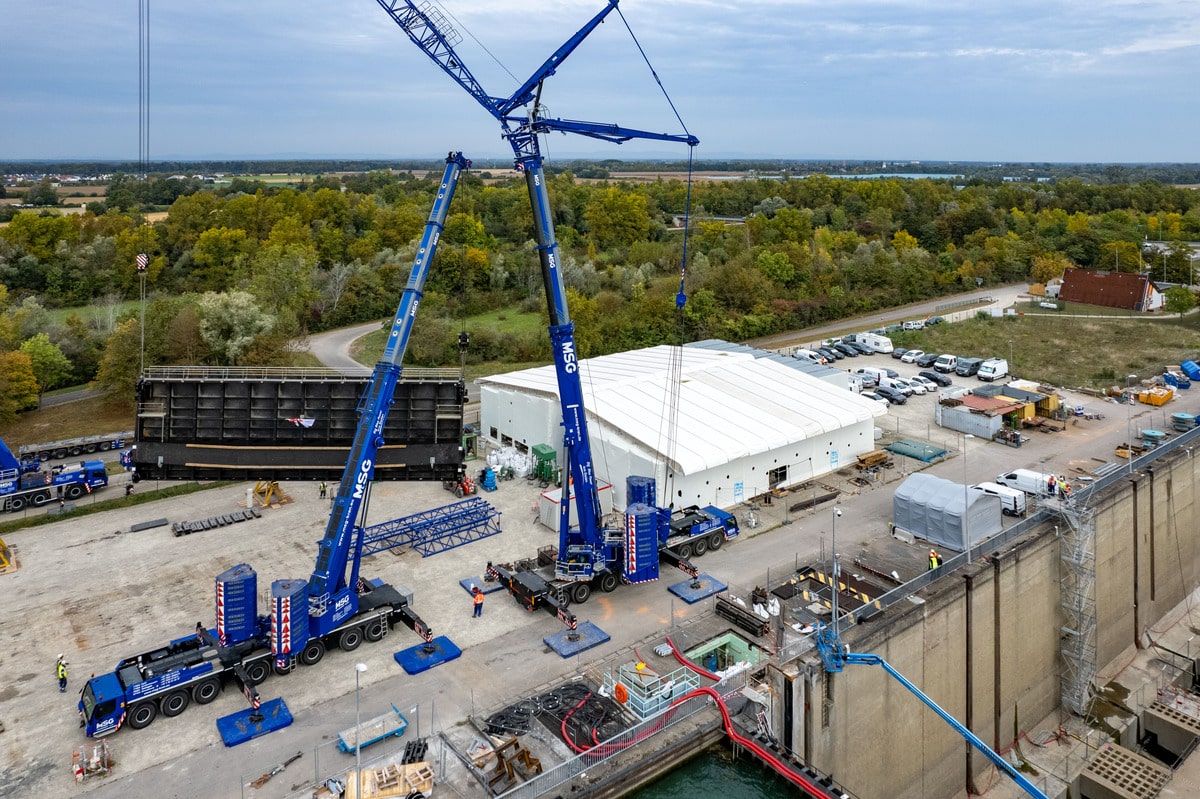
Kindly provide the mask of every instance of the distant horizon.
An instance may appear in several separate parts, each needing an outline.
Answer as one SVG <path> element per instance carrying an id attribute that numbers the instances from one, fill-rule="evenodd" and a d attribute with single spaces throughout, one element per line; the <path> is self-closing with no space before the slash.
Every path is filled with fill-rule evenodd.
<path id="1" fill-rule="evenodd" d="M 753 0 L 750 4 L 625 0 L 538 87 L 540 115 L 698 138 L 703 159 L 861 160 L 1020 164 L 1186 164 L 1200 162 L 1200 94 L 1194 86 L 1200 31 L 1193 4 L 1164 0 L 1079 4 L 1065 0 L 1012 0 L 1003 4 L 857 0 L 821 5 L 802 0 Z M 298 3 L 276 0 L 155 3 L 146 51 L 140 48 L 139 8 L 45 0 L 5 5 L 6 62 L 20 67 L 0 71 L 0 157 L 16 161 L 105 160 L 231 160 L 322 159 L 317 153 L 359 153 L 326 157 L 393 160 L 395 151 L 430 155 L 458 149 L 475 160 L 511 159 L 487 101 L 508 97 L 609 3 L 604 0 L 527 0 L 522 3 L 430 0 L 441 32 L 459 34 L 454 60 L 477 80 L 470 94 L 424 53 L 377 3 Z M 542 149 L 549 158 L 628 158 L 626 147 L 686 159 L 686 145 L 644 140 L 612 148 L 589 139 L 551 135 Z M 779 153 L 906 153 L 905 159 L 822 155 L 796 159 Z"/>

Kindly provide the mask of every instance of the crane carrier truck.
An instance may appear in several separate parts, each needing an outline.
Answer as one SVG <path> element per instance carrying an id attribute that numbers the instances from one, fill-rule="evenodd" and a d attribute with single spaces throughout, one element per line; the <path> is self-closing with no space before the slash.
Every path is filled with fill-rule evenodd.
<path id="1" fill-rule="evenodd" d="M 287 674 L 298 665 L 314 666 L 333 645 L 349 652 L 366 640 L 378 641 L 398 622 L 404 623 L 430 645 L 433 634 L 412 608 L 412 594 L 384 583 L 359 577 L 364 521 L 377 450 L 382 446 L 387 416 L 428 273 L 459 176 L 470 163 L 458 152 L 451 153 L 383 354 L 362 397 L 355 439 L 333 503 L 333 507 L 310 579 L 275 580 L 271 585 L 271 613 L 259 616 L 257 606 L 257 576 L 245 563 L 224 572 L 216 578 L 216 629 L 208 630 L 198 623 L 195 632 L 173 640 L 163 646 L 120 660 L 112 672 L 91 677 L 82 688 L 78 708 L 87 736 L 110 735 L 126 723 L 134 729 L 147 727 L 158 715 L 177 716 L 193 701 L 204 705 L 217 697 L 226 682 L 237 681 L 251 703 L 258 703 L 255 687 L 272 673 Z"/>
<path id="2" fill-rule="evenodd" d="M 18 460 L 4 442 L 0 440 L 0 500 L 4 509 L 11 512 L 21 511 L 29 506 L 41 507 L 57 499 L 73 500 L 109 483 L 105 466 L 102 461 L 81 461 L 77 467 L 59 466 L 46 470 L 38 459 Z"/>

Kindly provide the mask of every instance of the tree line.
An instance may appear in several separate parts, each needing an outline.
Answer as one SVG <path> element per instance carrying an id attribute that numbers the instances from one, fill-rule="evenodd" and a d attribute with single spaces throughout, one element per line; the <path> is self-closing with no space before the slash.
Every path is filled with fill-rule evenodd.
<path id="1" fill-rule="evenodd" d="M 685 240 L 681 222 L 689 187 L 680 177 L 644 183 L 581 179 L 565 169 L 550 175 L 549 193 L 580 350 L 586 356 L 661 343 L 714 337 L 743 340 L 1001 283 L 1049 280 L 1069 266 L 1126 271 L 1146 269 L 1145 243 L 1162 240 L 1164 250 L 1150 255 L 1154 278 L 1193 284 L 1188 241 L 1200 238 L 1200 200 L 1194 191 L 1147 180 L 1131 183 L 910 180 L 844 180 L 826 176 L 696 182 L 692 187 L 692 225 L 687 237 L 686 306 L 676 309 Z M 282 188 L 242 177 L 217 186 L 195 179 L 114 177 L 104 198 L 73 217 L 21 210 L 0 231 L 0 377 L 8 388 L 0 417 L 37 403 L 37 391 L 92 381 L 128 395 L 142 362 L 153 364 L 271 365 L 288 363 L 294 340 L 309 333 L 393 315 L 441 174 L 385 170 L 319 177 Z M 408 358 L 419 366 L 458 363 L 456 335 L 466 318 L 497 309 L 543 310 L 541 274 L 525 183 L 469 172 L 459 181 Z M 516 335 L 487 327 L 473 330 L 472 361 L 548 361 L 546 335 Z M 166 206 L 166 218 L 148 223 L 144 210 Z M 137 300 L 146 295 L 145 344 Z M 144 252 L 148 266 L 139 273 L 136 257 Z"/>

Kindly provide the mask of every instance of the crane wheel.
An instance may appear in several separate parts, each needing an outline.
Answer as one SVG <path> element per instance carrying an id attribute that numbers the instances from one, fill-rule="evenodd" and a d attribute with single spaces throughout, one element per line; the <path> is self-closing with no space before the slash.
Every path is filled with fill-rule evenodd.
<path id="1" fill-rule="evenodd" d="M 339 648 L 344 651 L 352 651 L 358 648 L 361 644 L 363 640 L 363 631 L 361 627 L 353 627 L 344 631 L 339 635 L 338 642 Z"/>
<path id="2" fill-rule="evenodd" d="M 709 547 L 708 540 L 702 537 L 695 540 L 693 544 L 695 557 L 700 557 L 707 553 Z"/>
<path id="3" fill-rule="evenodd" d="M 128 720 L 129 726 L 133 729 L 142 729 L 149 726 L 153 722 L 157 715 L 157 709 L 153 701 L 144 701 L 132 706 L 128 712 Z"/>
<path id="4" fill-rule="evenodd" d="M 17 512 L 25 508 L 26 501 L 24 496 L 15 496 L 10 498 L 7 507 L 10 512 Z"/>
<path id="5" fill-rule="evenodd" d="M 161 701 L 161 711 L 165 717 L 174 717 L 180 715 L 188 706 L 190 702 L 190 697 L 188 692 L 183 689 L 178 689 L 167 694 Z"/>
<path id="6" fill-rule="evenodd" d="M 589 583 L 585 582 L 578 582 L 573 585 L 570 591 L 571 602 L 574 604 L 584 604 L 590 598 L 591 592 L 591 587 Z"/>
<path id="7" fill-rule="evenodd" d="M 221 688 L 221 683 L 219 679 L 213 678 L 201 682 L 192 689 L 192 699 L 198 704 L 207 704 L 214 700 L 220 694 Z"/>
<path id="8" fill-rule="evenodd" d="M 84 494 L 84 487 L 78 484 L 73 484 L 66 487 L 65 492 L 67 499 L 77 499 Z"/>
<path id="9" fill-rule="evenodd" d="M 387 629 L 383 621 L 379 619 L 370 622 L 366 625 L 364 634 L 367 640 L 371 642 L 376 642 L 382 639 L 386 635 Z"/>
<path id="10" fill-rule="evenodd" d="M 615 573 L 608 572 L 598 577 L 597 586 L 603 593 L 609 593 L 616 589 L 619 584 L 619 579 Z"/>
<path id="11" fill-rule="evenodd" d="M 317 664 L 323 657 L 326 651 L 325 643 L 318 639 L 314 639 L 309 641 L 299 656 L 300 663 L 306 666 L 311 666 Z"/>
<path id="12" fill-rule="evenodd" d="M 689 560 L 693 555 L 692 543 L 684 543 L 675 548 L 676 555 L 684 560 Z"/>
<path id="13" fill-rule="evenodd" d="M 51 499 L 50 493 L 44 491 L 33 494 L 30 499 L 32 503 L 35 507 L 40 507 L 49 503 Z"/>
<path id="14" fill-rule="evenodd" d="M 245 670 L 251 684 L 257 686 L 266 680 L 270 672 L 267 661 L 259 660 L 246 665 Z"/>
<path id="15" fill-rule="evenodd" d="M 715 552 L 715 551 L 719 550 L 725 541 L 725 537 L 723 533 L 718 531 L 711 534 L 708 539 L 708 549 Z"/>

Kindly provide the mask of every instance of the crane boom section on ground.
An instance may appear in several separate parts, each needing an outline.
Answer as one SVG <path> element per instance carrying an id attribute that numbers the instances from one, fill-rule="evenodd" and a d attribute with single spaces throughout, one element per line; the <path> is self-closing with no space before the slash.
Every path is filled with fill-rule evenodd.
<path id="1" fill-rule="evenodd" d="M 369 387 L 360 401 L 358 425 L 346 467 L 333 500 L 333 507 L 309 583 L 309 612 L 320 632 L 333 628 L 357 611 L 357 594 L 354 589 L 358 578 L 359 556 L 350 557 L 351 550 L 362 529 L 360 518 L 372 478 L 377 451 L 383 443 L 383 433 L 420 301 L 423 297 L 423 289 L 461 172 L 470 163 L 460 153 L 452 152 L 447 158 L 445 171 L 431 211 L 381 359 L 376 365 Z"/>

